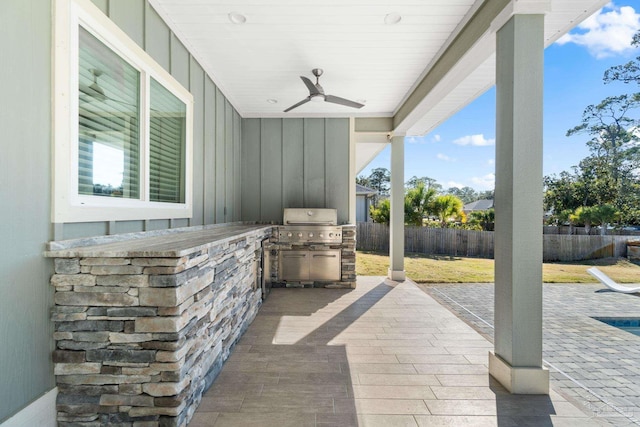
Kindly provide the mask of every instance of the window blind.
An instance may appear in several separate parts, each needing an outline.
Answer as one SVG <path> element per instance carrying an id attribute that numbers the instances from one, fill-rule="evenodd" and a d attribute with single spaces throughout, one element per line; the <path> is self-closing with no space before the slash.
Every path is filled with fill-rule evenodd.
<path id="1" fill-rule="evenodd" d="M 133 67 L 87 31 L 80 26 L 79 41 L 79 93 L 78 182 L 78 194 L 89 195 L 134 198 L 140 198 L 140 145 L 139 128 L 140 106 L 139 96 L 140 90 L 140 72 Z"/>
<path id="2" fill-rule="evenodd" d="M 186 133 L 186 105 L 158 82 L 152 78 L 150 85 L 150 147 L 149 196 L 151 201 L 175 203 L 185 203 L 185 155 Z"/>

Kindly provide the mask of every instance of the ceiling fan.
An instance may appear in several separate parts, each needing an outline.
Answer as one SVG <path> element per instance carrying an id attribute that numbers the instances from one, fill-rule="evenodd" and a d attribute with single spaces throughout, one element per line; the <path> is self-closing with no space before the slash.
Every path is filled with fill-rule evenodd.
<path id="1" fill-rule="evenodd" d="M 103 101 L 107 100 L 104 90 L 98 83 L 98 78 L 103 74 L 102 70 L 95 68 L 88 69 L 93 76 L 93 83 L 89 85 L 80 84 L 80 92 L 90 99 L 95 99 L 99 101 Z"/>
<path id="2" fill-rule="evenodd" d="M 323 101 L 356 108 L 361 108 L 365 105 L 363 104 L 343 98 L 331 95 L 326 95 L 323 88 L 319 83 L 319 78 L 323 73 L 323 69 L 316 68 L 311 71 L 316 78 L 316 83 L 314 84 L 311 80 L 304 76 L 300 76 L 309 91 L 309 96 L 301 101 L 284 110 L 285 113 L 310 101 L 319 102 Z"/>
<path id="3" fill-rule="evenodd" d="M 123 106 L 137 109 L 138 105 L 127 102 L 107 95 L 103 87 L 99 85 L 98 78 L 104 74 L 104 72 L 97 68 L 91 68 L 87 70 L 93 75 L 93 82 L 89 85 L 83 84 L 79 84 L 80 100 L 85 106 L 95 101 L 104 102 L 109 101 L 120 104 Z"/>

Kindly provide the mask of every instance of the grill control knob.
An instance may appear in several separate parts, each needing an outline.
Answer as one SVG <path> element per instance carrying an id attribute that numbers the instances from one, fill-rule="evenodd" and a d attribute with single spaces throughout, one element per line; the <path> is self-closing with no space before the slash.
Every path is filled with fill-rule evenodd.
<path id="1" fill-rule="evenodd" d="M 324 234 L 323 233 L 319 233 L 319 237 L 322 238 L 324 238 Z"/>
<path id="2" fill-rule="evenodd" d="M 311 231 L 309 234 L 309 238 L 312 238 L 314 235 Z"/>
<path id="3" fill-rule="evenodd" d="M 288 232 L 287 237 L 292 237 L 292 233 L 290 232 Z"/>
<path id="4" fill-rule="evenodd" d="M 301 232 L 297 234 L 297 235 L 300 239 L 303 235 Z"/>
<path id="5" fill-rule="evenodd" d="M 335 237 L 334 236 L 334 234 L 333 233 L 329 233 L 329 238 Z"/>

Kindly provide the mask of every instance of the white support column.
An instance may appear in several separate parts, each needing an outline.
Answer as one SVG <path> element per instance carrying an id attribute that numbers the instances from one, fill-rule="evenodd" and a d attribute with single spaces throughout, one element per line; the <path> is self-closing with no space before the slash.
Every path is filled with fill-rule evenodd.
<path id="1" fill-rule="evenodd" d="M 388 276 L 391 280 L 398 281 L 404 281 L 406 277 L 404 269 L 404 136 L 396 136 L 394 135 L 391 140 L 391 179 L 390 202 L 390 266 L 388 272 Z"/>
<path id="2" fill-rule="evenodd" d="M 497 32 L 496 64 L 497 104 L 496 144 L 495 235 L 495 351 L 489 354 L 489 372 L 513 394 L 549 394 L 549 375 L 542 362 L 542 167 L 543 36 L 544 14 L 518 15 L 511 16 Z"/>
<path id="3" fill-rule="evenodd" d="M 351 116 L 349 124 L 350 129 L 349 134 L 349 206 L 349 224 L 356 225 L 357 220 L 356 215 L 356 145 L 355 122 L 355 118 Z"/>

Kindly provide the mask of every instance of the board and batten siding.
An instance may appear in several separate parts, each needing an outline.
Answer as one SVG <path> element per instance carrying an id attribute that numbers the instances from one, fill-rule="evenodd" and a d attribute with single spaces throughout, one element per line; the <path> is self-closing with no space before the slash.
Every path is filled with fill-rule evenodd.
<path id="1" fill-rule="evenodd" d="M 2 2 L 0 49 L 4 62 L 0 69 L 0 129 L 2 129 L 0 163 L 0 291 L 0 423 L 37 399 L 55 386 L 51 357 L 53 328 L 49 319 L 53 296 L 49 280 L 53 270 L 51 261 L 42 256 L 45 243 L 50 240 L 51 172 L 51 60 L 51 3 L 38 0 L 6 0 Z"/>
<path id="2" fill-rule="evenodd" d="M 56 240 L 162 229 L 237 221 L 241 219 L 240 205 L 240 151 L 241 137 L 240 116 L 199 64 L 148 2 L 144 0 L 94 0 L 92 1 L 134 41 L 152 56 L 154 60 L 172 74 L 194 97 L 193 162 L 193 217 L 158 220 L 147 220 L 81 223 L 67 223 L 56 226 Z"/>
<path id="3" fill-rule="evenodd" d="M 2 2 L 0 50 L 7 59 L 0 68 L 0 89 L 1 93 L 0 126 L 2 130 L 0 164 L 0 237 L 0 424 L 32 403 L 55 386 L 51 358 L 53 329 L 50 320 L 53 293 L 48 281 L 53 273 L 52 261 L 42 256 L 47 241 L 232 221 L 242 219 L 240 193 L 241 118 L 196 60 L 145 0 L 92 0 L 99 8 L 191 92 L 194 98 L 193 217 L 147 221 L 143 218 L 133 221 L 51 224 L 52 152 L 51 89 L 52 2 L 39 0 L 6 0 Z"/>
<path id="4" fill-rule="evenodd" d="M 241 190 L 243 220 L 281 223 L 283 209 L 290 207 L 316 207 L 337 209 L 339 224 L 347 223 L 349 218 L 349 120 L 345 118 L 293 118 L 289 119 L 269 118 L 242 119 L 242 139 Z"/>

